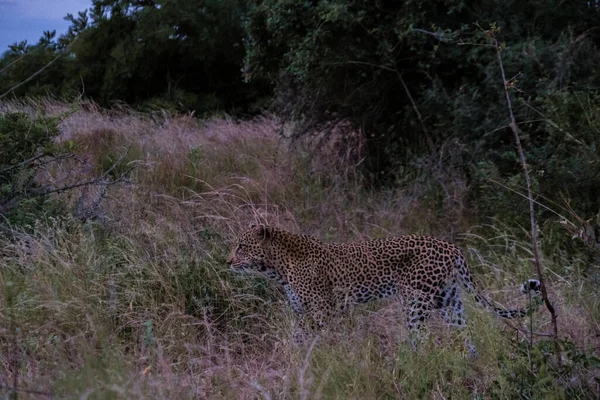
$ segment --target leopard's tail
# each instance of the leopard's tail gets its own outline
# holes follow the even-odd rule
[[[473,294],[477,303],[486,308],[493,310],[495,314],[501,317],[510,319],[523,317],[532,313],[537,309],[537,302],[532,302],[532,305],[519,309],[508,310],[503,308],[500,308],[492,304],[492,302],[481,294],[476,287],[469,271],[467,263],[462,254],[457,260],[458,278],[468,292]],[[525,294],[531,292],[535,295],[539,293],[541,286],[540,281],[533,279],[529,279],[521,285],[520,291]]]

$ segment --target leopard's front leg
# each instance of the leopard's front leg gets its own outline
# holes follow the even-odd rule
[[[292,308],[301,319],[304,314],[305,309],[304,304],[293,288],[291,284],[287,283],[283,285],[283,289],[285,293]]]
[[[304,339],[298,340],[299,335],[305,337],[319,331],[329,321],[333,314],[334,308],[330,296],[326,293],[321,293],[317,291],[311,291],[312,285],[301,285],[295,286],[293,281],[282,286],[292,307],[298,316],[301,334],[295,335],[295,342],[304,342]]]

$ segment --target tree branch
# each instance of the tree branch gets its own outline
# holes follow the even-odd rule
[[[417,28],[413,28],[413,31],[426,34],[432,36],[439,41],[446,43],[453,43],[452,39],[445,38],[442,33],[437,32],[433,32],[422,29]]]
[[[17,164],[11,165],[1,170],[0,171],[0,176],[3,174],[16,168],[20,168],[37,160],[46,156],[42,153],[34,156],[21,162]]]
[[[0,390],[15,394],[20,393],[29,394],[37,396],[40,396],[54,398],[54,396],[51,392],[47,392],[38,390],[32,390],[15,387],[7,386],[0,384]],[[7,397],[10,398],[17,398],[15,397]]]
[[[122,181],[127,175],[131,171],[136,167],[135,165],[131,167],[124,172],[116,180],[107,180],[111,173],[126,155],[123,155],[100,177],[72,184],[60,186],[59,187],[45,186],[32,189],[21,193],[17,195],[0,205],[0,214],[3,214],[15,207],[26,198],[44,196],[55,193],[60,193],[84,186],[97,185],[112,185]]]
[[[387,71],[396,73],[397,76],[413,108],[422,127],[428,146],[430,150],[434,148],[433,142],[431,138],[424,122],[421,114],[411,94],[409,89],[404,80],[402,75],[398,69],[384,65],[376,64],[368,62],[350,60],[340,64],[348,64],[361,65],[375,68]],[[393,65],[394,62],[391,58],[389,62]],[[423,30],[415,29],[415,31],[421,31]],[[338,64],[337,62],[332,64]],[[430,32],[422,31],[428,33]]]
[[[561,355],[560,346],[558,340],[558,327],[556,311],[552,303],[549,299],[544,281],[543,270],[540,259],[540,253],[538,245],[537,230],[535,220],[534,202],[529,172],[525,154],[521,142],[517,123],[513,112],[512,103],[509,91],[509,82],[506,77],[501,54],[502,49],[494,35],[492,30],[490,36],[496,49],[498,62],[501,73],[506,100],[510,118],[510,127],[513,133],[524,173],[529,203],[530,220],[531,228],[531,241],[535,267],[541,286],[541,290],[542,298],[546,307],[550,313],[553,329],[553,336],[558,365],[561,366]]]
[[[12,66],[23,59],[24,58],[26,54],[22,54],[22,55],[12,62],[5,67],[0,70],[0,74],[1,74],[7,70]]]
[[[397,76],[403,87],[408,98],[409,99],[421,125],[429,148],[429,150],[433,150],[434,146],[433,142],[426,127],[421,115],[415,102],[405,82],[401,73],[396,69]]]
[[[5,97],[9,94],[34,78],[41,73],[56,61],[62,56],[64,55],[64,52],[60,52],[56,57],[40,69],[23,81],[14,86],[1,95],[0,94],[0,99],[4,98]]]

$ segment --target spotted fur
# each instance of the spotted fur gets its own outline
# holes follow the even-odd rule
[[[259,273],[279,283],[283,288],[295,312],[304,320],[306,316],[320,326],[338,310],[344,310],[348,305],[396,295],[402,296],[408,304],[407,325],[412,331],[419,330],[434,309],[439,309],[447,324],[459,327],[465,326],[464,308],[459,284],[474,295],[476,302],[492,310],[501,317],[508,318],[522,317],[529,312],[529,308],[506,310],[492,305],[490,301],[477,292],[464,256],[454,244],[432,237],[412,235],[349,243],[325,243],[307,235],[299,235],[271,226],[260,225],[252,227],[238,238],[227,260],[232,269]],[[523,292],[538,292],[540,288],[539,280],[528,280],[521,288]],[[469,343],[470,350],[475,351]]]

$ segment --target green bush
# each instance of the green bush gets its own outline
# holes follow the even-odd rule
[[[490,160],[489,150],[512,150],[511,131],[506,127],[508,116],[495,50],[490,48],[483,30],[492,24],[499,28],[505,49],[503,55],[507,75],[519,90],[516,94],[538,107],[545,96],[560,90],[587,89],[597,87],[600,78],[597,67],[600,57],[595,36],[586,33],[596,25],[594,13],[585,3],[551,1],[513,2],[478,1],[467,7],[463,1],[410,1],[404,2],[328,0],[317,2],[264,0],[250,10],[247,25],[248,36],[245,72],[249,79],[270,81],[276,85],[275,107],[283,115],[304,121],[299,130],[322,126],[333,120],[348,120],[367,132],[369,155],[365,164],[375,174],[384,169],[391,177],[412,151],[428,150],[455,136],[471,146],[471,154],[478,153]],[[520,122],[538,118],[530,108],[518,106],[515,110]],[[539,133],[539,125],[532,128]]]
[[[52,141],[59,132],[57,126],[58,119],[47,117],[31,117],[23,113],[0,114],[0,171],[0,213],[3,217],[1,224],[7,223],[19,225],[28,225],[34,222],[36,218],[48,211],[56,212],[60,211],[60,205],[46,197],[44,189],[39,187],[36,178],[39,170],[63,152]]]
[[[570,92],[558,92],[543,99],[539,111],[544,118],[532,131],[522,133],[536,201],[543,206],[536,206],[536,214],[545,226],[541,236],[546,245],[553,243],[553,247],[565,249],[574,247],[564,229],[557,230],[547,223],[565,218],[573,222],[595,218],[600,210],[600,157],[598,151],[600,144],[600,96],[596,93]],[[481,214],[496,217],[509,224],[526,226],[529,222],[529,206],[526,197],[525,182],[516,151],[498,148],[488,150],[485,155],[478,157],[480,161],[472,169],[471,179],[473,184],[472,199]]]

